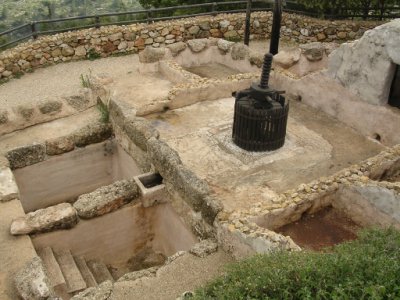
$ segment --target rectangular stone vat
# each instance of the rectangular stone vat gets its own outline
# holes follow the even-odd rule
[[[26,167],[14,170],[14,174],[19,190],[21,202],[26,213],[63,202],[74,201],[79,195],[90,192],[101,186],[108,185],[118,180],[125,179],[129,179],[141,173],[134,160],[113,140],[87,146],[83,148],[77,148],[71,152],[52,157],[42,162]]]

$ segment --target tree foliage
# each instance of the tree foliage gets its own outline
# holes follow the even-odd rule
[[[351,16],[354,15],[362,15],[365,20],[370,14],[383,16],[388,10],[395,5],[400,5],[400,0],[298,0],[298,3],[304,5],[304,7],[320,15],[332,15],[330,16],[347,15]]]

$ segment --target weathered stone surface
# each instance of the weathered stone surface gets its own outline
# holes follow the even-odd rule
[[[249,54],[249,47],[241,43],[235,43],[232,47],[231,51],[231,55],[232,59],[237,60],[242,60],[246,58]]]
[[[73,56],[75,52],[73,48],[65,44],[61,45],[61,51],[62,55],[67,57],[69,56]]]
[[[369,103],[377,105],[382,105],[387,103],[390,90],[391,82],[394,72],[395,64],[400,64],[400,19],[396,19],[388,23],[379,26],[372,30],[366,32],[361,39],[351,43],[344,43],[335,51],[330,56],[328,74],[337,80],[344,86],[348,88]]]
[[[111,137],[112,135],[112,128],[110,124],[100,123],[96,123],[94,124],[90,124],[84,127],[77,131],[73,134],[73,138],[76,146],[79,147],[83,147],[92,144],[101,142]]]
[[[73,205],[81,218],[92,218],[98,216],[100,216],[115,210],[128,203],[139,196],[139,189],[133,180],[121,180],[107,186],[101,187],[90,193],[79,196],[77,201]]]
[[[308,60],[312,62],[322,60],[323,56],[325,52],[325,48],[323,44],[319,42],[312,42],[314,43],[305,44],[300,46],[300,49],[301,47],[303,53],[307,59]]]
[[[38,257],[34,257],[30,262],[25,265],[23,269],[18,272],[15,277],[15,282],[17,290],[23,300],[44,300],[49,298],[55,294],[51,287],[51,284],[45,270],[42,260]]]
[[[199,257],[203,258],[217,251],[218,247],[218,244],[214,241],[210,239],[206,239],[208,240],[203,240],[192,247],[189,252],[194,255]]]
[[[219,39],[217,43],[218,48],[224,53],[228,52],[234,44],[234,42],[231,42],[223,39]]]
[[[206,182],[197,177],[193,172],[182,165],[178,165],[176,169],[174,178],[173,179],[174,185],[179,191],[184,199],[197,211],[201,211],[204,204],[205,198],[209,195],[210,191],[208,186]]]
[[[159,139],[159,132],[151,125],[149,121],[144,118],[136,117],[133,120],[129,121],[124,124],[124,128],[125,132],[130,139],[140,148],[145,151],[147,151],[147,141],[153,137]]]
[[[188,30],[190,34],[195,35],[199,33],[200,29],[200,27],[196,25],[192,26],[188,29]]]
[[[113,283],[109,280],[107,280],[99,285],[98,287],[92,287],[87,289],[71,298],[71,300],[105,300],[109,299],[112,295],[113,287]]]
[[[128,273],[124,275],[117,280],[118,282],[125,281],[134,281],[143,277],[155,277],[156,273],[159,268],[160,267],[152,267],[146,269]]]
[[[62,203],[57,205],[48,207],[44,209],[40,209],[36,211],[29,213],[22,217],[16,219],[12,221],[10,232],[14,235],[30,234],[35,233],[42,232],[46,232],[58,229],[67,229],[72,227],[76,225],[78,221],[77,214],[76,210],[68,203]]]
[[[215,219],[215,218],[218,214],[220,212],[223,210],[223,204],[217,199],[210,195],[203,199],[203,204],[201,209],[201,213],[204,220],[208,222],[211,226],[212,225]]]
[[[0,167],[0,202],[2,202],[9,201],[18,197],[18,193],[19,191],[12,172],[9,168]]]
[[[174,43],[167,46],[168,50],[169,48],[173,56],[175,56],[179,54],[181,52],[187,48],[187,44],[181,41],[180,42]]]
[[[46,151],[47,155],[57,155],[65,153],[74,150],[75,146],[73,138],[68,136],[66,137],[62,137],[51,139],[46,141]]]
[[[62,107],[62,102],[54,100],[48,100],[41,103],[39,105],[39,109],[42,114],[54,114],[61,111]]]
[[[193,39],[195,40],[191,40],[187,41],[187,43],[189,47],[192,51],[192,52],[197,53],[202,51],[207,47],[208,41],[207,39]]]
[[[264,55],[258,52],[254,51],[250,51],[250,54],[249,61],[252,65],[256,65],[256,66],[261,68],[263,64],[264,59]]]
[[[301,53],[301,49],[294,49],[290,50],[283,50],[279,51],[279,53],[274,56],[273,59],[274,64],[286,69],[289,68],[299,61]]]
[[[68,104],[78,111],[82,111],[88,108],[90,104],[90,101],[92,90],[88,88],[82,88],[77,95],[67,96],[69,97],[64,97]]]
[[[224,38],[229,39],[237,40],[239,37],[238,33],[236,32],[238,31],[232,30],[228,31],[224,33]]]
[[[11,169],[21,168],[43,161],[45,158],[46,148],[45,150],[45,145],[41,144],[35,144],[31,145],[24,146],[10,150],[6,155],[7,159],[9,160]]]
[[[3,124],[7,123],[8,121],[8,112],[6,111],[0,111],[0,125]]]
[[[34,113],[34,108],[29,106],[19,106],[17,109],[18,113],[26,120],[29,121],[33,115]]]
[[[75,50],[75,55],[77,56],[84,57],[86,54],[86,50],[85,46],[78,46]]]
[[[160,173],[162,177],[168,180],[172,180],[175,176],[176,171],[178,166],[182,164],[181,160],[178,153],[170,147],[164,142],[153,137],[148,140],[147,144],[147,148],[150,159],[153,164],[158,172]]]
[[[153,63],[163,59],[166,53],[165,48],[158,48],[150,47],[146,47],[145,50],[139,53],[139,58],[140,62],[145,63]]]

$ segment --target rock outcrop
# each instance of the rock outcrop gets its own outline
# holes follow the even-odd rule
[[[364,100],[369,103],[377,105],[387,104],[391,83],[395,69],[395,64],[400,65],[400,19],[397,19],[366,32],[362,38],[351,43],[342,44],[339,48],[331,54],[329,64],[328,74],[350,90],[357,94]]]

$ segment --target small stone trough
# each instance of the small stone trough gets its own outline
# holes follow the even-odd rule
[[[159,173],[148,173],[137,176],[134,177],[135,182],[138,186],[143,207],[148,207],[156,205],[162,203],[166,202],[165,193],[165,186],[162,182],[163,179]]]

